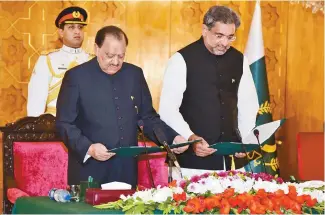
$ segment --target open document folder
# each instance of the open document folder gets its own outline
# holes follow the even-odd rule
[[[258,142],[256,137],[254,134],[254,130],[258,130],[259,134],[259,140],[261,145],[263,146],[263,143],[273,135],[280,126],[284,123],[285,119],[280,119],[282,120],[279,120],[268,123],[263,124],[256,127],[244,138],[242,139],[242,143],[236,142],[219,142],[209,146],[212,148],[217,149],[216,153],[218,154],[225,155],[229,155],[234,154],[240,152],[249,152],[259,148]]]
[[[143,154],[147,154],[161,152],[167,151],[161,146],[152,147],[136,146],[131,146],[129,147],[121,147],[108,150],[110,152],[116,153],[117,156],[133,157],[136,156]],[[199,140],[193,140],[195,141],[184,142],[186,143],[175,144],[169,145],[170,149],[172,149],[188,145],[201,141]]]

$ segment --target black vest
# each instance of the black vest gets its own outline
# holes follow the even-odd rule
[[[223,55],[218,56],[210,53],[205,46],[202,38],[197,41],[178,51],[183,57],[185,61],[187,70],[187,86],[183,96],[180,112],[194,133],[204,138],[209,144],[213,144],[219,141],[238,141],[238,137],[236,131],[238,127],[237,115],[237,103],[238,99],[237,95],[239,83],[243,72],[243,54],[232,47]],[[179,161],[182,167],[188,168],[207,169],[223,169],[222,155],[213,155],[203,158],[195,156],[193,150],[189,149],[184,153],[179,156]],[[226,161],[227,169],[230,164]]]

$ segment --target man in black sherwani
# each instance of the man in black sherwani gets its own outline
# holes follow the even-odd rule
[[[128,42],[127,36],[120,28],[113,26],[106,26],[97,32],[95,40],[95,58],[70,70],[65,74],[57,102],[57,114],[56,125],[59,132],[69,150],[68,179],[68,184],[78,184],[91,176],[101,184],[116,181],[128,183],[135,187],[137,183],[137,160],[133,157],[121,157],[109,152],[109,149],[120,147],[137,146],[137,124],[139,120],[143,121],[145,135],[158,144],[152,128],[157,126],[163,130],[169,144],[187,141],[163,122],[152,106],[152,100],[142,69],[134,65],[124,62],[125,53]],[[177,148],[176,153],[181,153],[189,147]]]

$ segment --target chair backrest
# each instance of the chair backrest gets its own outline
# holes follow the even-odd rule
[[[299,132],[297,136],[297,147],[298,169],[298,176],[300,180],[324,180],[324,132]]]
[[[67,189],[67,174],[68,154],[65,145],[61,142],[14,142],[13,148],[14,160],[14,177],[17,187],[18,188],[31,196],[47,196],[50,189],[55,188]]]
[[[4,213],[10,213],[12,206],[7,197],[7,189],[13,187],[19,188],[31,195],[42,195],[49,190],[46,186],[42,192],[40,188],[36,188],[42,183],[47,180],[53,181],[58,180],[53,177],[54,172],[59,170],[53,170],[59,165],[54,165],[52,161],[57,163],[58,159],[54,159],[55,155],[56,154],[50,155],[50,153],[60,153],[62,157],[66,149],[59,143],[48,143],[51,142],[60,142],[60,139],[56,133],[55,128],[55,117],[49,114],[45,114],[38,117],[27,117],[20,119],[1,128],[3,135],[3,200]],[[49,150],[47,154],[41,155],[45,150]],[[51,167],[51,176],[47,175],[50,169]],[[45,176],[41,174],[48,172]],[[45,162],[43,167],[41,162]],[[66,175],[61,177],[66,179]],[[67,154],[65,159],[67,163]],[[67,164],[62,164],[63,166]]]

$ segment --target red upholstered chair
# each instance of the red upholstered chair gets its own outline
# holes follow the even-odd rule
[[[4,195],[4,213],[10,213],[14,202],[18,198],[24,196],[47,196],[48,191],[53,187],[62,188],[66,188],[67,182],[67,150],[58,137],[55,132],[55,119],[52,115],[46,114],[39,117],[25,117],[0,129],[3,133],[3,147]]]
[[[12,207],[17,198],[24,196],[46,196],[49,190],[54,187],[59,188],[66,188],[67,182],[67,161],[68,159],[67,150],[56,133],[55,128],[55,117],[49,114],[45,114],[38,117],[25,117],[13,123],[8,124],[0,129],[3,133],[3,168],[4,172],[3,199],[4,213],[11,213]],[[165,153],[149,154],[151,170],[154,179],[155,185],[167,185],[167,167],[165,164]],[[151,185],[149,179],[149,172],[146,163],[146,157],[142,156],[139,160],[139,172],[138,177],[139,185],[149,188]],[[145,142],[149,145],[155,145],[151,142]],[[140,140],[139,145],[144,145]]]
[[[160,153],[155,153],[147,155],[143,155],[139,157],[138,166],[138,185],[146,188],[150,188],[152,187],[150,179],[150,170],[153,177],[155,186],[160,185],[165,187],[168,183],[168,169],[166,163],[165,165],[166,153],[164,152]],[[156,146],[156,144],[152,142],[145,142],[147,146]],[[144,142],[139,140],[138,145],[140,146],[144,146]],[[147,162],[147,157],[149,160],[149,167],[148,169]]]
[[[61,142],[14,142],[13,148],[14,162],[14,177],[16,182],[17,188],[32,196],[47,196],[50,189],[54,188],[61,188],[65,189],[67,186],[67,166],[68,156],[66,146]],[[9,193],[10,189],[8,189],[8,199],[9,197]]]
[[[297,146],[298,168],[298,176],[300,180],[324,180],[324,132],[299,132],[297,136]]]

